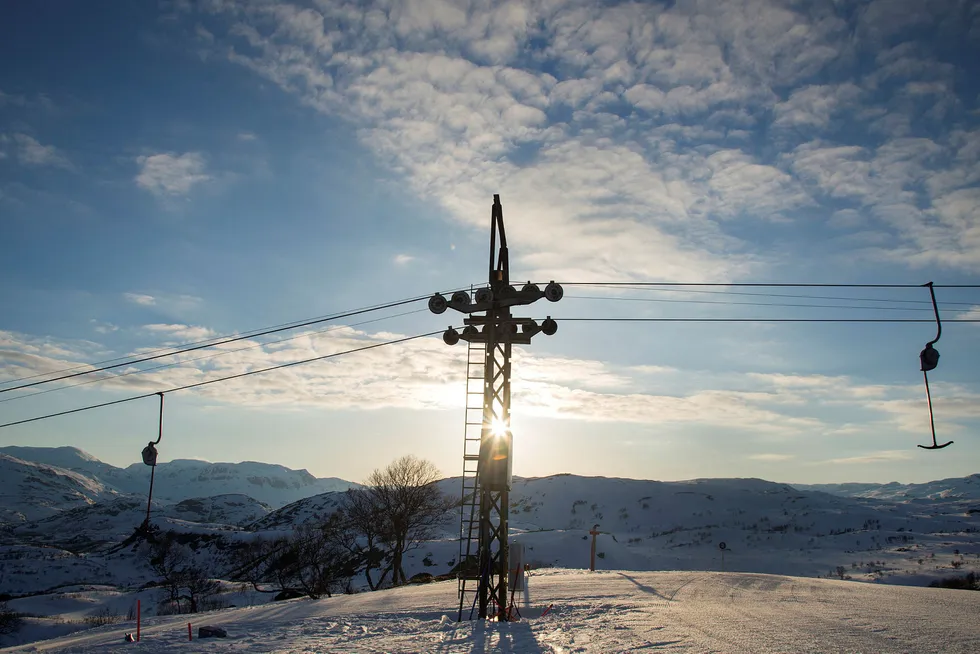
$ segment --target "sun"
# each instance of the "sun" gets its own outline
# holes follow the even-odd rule
[[[507,434],[508,429],[506,423],[503,421],[496,418],[492,420],[490,430],[491,435],[495,437],[501,437]]]

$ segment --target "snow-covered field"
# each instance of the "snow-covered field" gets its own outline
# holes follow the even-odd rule
[[[800,652],[931,652],[947,654],[980,652],[980,593],[744,573],[547,570],[534,575],[529,582],[532,609],[555,605],[549,615],[508,623],[456,622],[456,583],[444,582],[317,600],[299,600],[185,616],[160,617],[144,620],[141,643],[124,643],[124,634],[136,630],[131,621],[2,651],[19,652],[264,652],[612,652],[635,651],[755,653]],[[196,639],[199,625],[216,625],[227,629],[227,639]],[[187,641],[187,620],[194,625],[195,641]]]

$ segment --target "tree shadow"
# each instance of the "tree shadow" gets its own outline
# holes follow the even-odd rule
[[[666,596],[653,587],[639,582],[634,578],[619,571],[618,574],[635,585],[640,589],[647,593],[669,602],[673,600],[673,594],[670,596]]]

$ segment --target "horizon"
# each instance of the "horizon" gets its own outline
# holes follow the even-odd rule
[[[445,476],[461,469],[467,345],[446,346],[438,335],[381,347],[386,342],[459,326],[460,314],[431,315],[423,300],[102,373],[100,382],[85,377],[9,392],[16,380],[231,334],[486,284],[490,205],[499,193],[509,240],[512,282],[563,283],[564,299],[516,308],[515,315],[557,320],[558,332],[513,349],[514,473],[535,478],[563,473],[639,479],[796,478],[799,483],[922,483],[980,471],[980,84],[980,9],[965,0],[932,3],[751,0],[713,5],[661,2],[405,0],[189,3],[183,0],[86,6],[45,1],[0,7],[0,308],[0,425],[365,347],[373,349],[167,395],[159,459],[270,459],[317,476],[362,478],[405,453],[432,461]],[[148,399],[0,429],[0,445],[76,446],[119,468],[157,436],[157,400]],[[917,356],[938,331],[927,282],[934,282],[942,325],[940,365],[929,375],[937,441],[955,444],[930,453],[930,416]],[[925,321],[845,323],[852,319]]]

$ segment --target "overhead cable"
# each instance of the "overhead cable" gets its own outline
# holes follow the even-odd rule
[[[892,298],[880,298],[810,295],[773,293],[760,293],[744,291],[727,291],[697,290],[674,288],[631,287],[609,287],[623,289],[652,292],[703,294],[732,295],[759,297],[849,301],[913,304],[923,304],[931,306],[931,302],[927,300],[919,300]],[[973,302],[938,302],[942,306],[965,306],[970,307],[980,305],[980,300]]]
[[[347,325],[340,325],[318,330],[304,332],[288,337],[247,346],[231,350],[224,350],[193,358],[131,371],[115,374],[109,374],[105,376],[55,388],[34,392],[29,394],[0,399],[0,403],[15,401],[53,392],[74,388],[84,385],[113,380],[132,375],[145,373],[178,366],[198,361],[211,359],[226,355],[285,342],[308,336],[314,336],[351,327],[355,327],[423,312],[427,312],[427,309],[419,309],[358,322]]]
[[[377,305],[309,320],[307,321],[268,329],[255,333],[230,337],[220,340],[175,350],[159,354],[147,356],[118,363],[66,374],[60,376],[10,387],[0,388],[0,393],[4,393],[62,380],[95,373],[184,353],[217,346],[252,338],[329,321],[336,320],[375,311],[396,307],[428,299],[430,295],[425,295],[389,303]]]
[[[692,304],[708,304],[775,307],[815,308],[853,309],[870,310],[915,311],[933,311],[927,307],[889,307],[825,304],[805,304],[772,302],[774,303],[727,301],[674,299],[660,298],[634,298],[602,296],[585,296],[565,295],[564,298],[609,301],[624,301]]]
[[[443,329],[422,334],[392,340],[310,358],[228,376],[143,394],[102,403],[44,415],[22,420],[0,424],[0,428],[29,423],[46,419],[124,403],[168,393],[172,393],[281,369],[355,353],[406,342],[443,333]]]
[[[744,282],[569,282],[561,281],[561,286],[643,286],[654,287],[658,286],[669,287],[738,287],[809,288],[900,288],[904,289],[923,288],[923,284],[866,284],[844,283],[766,283]],[[934,288],[963,288],[978,289],[980,285],[972,284],[933,284]]]
[[[895,323],[934,323],[934,320],[924,319],[876,318],[573,318],[553,316],[555,321],[576,322],[698,322],[735,323],[739,322],[752,323]],[[953,319],[942,321],[946,323],[980,323],[980,319]]]

